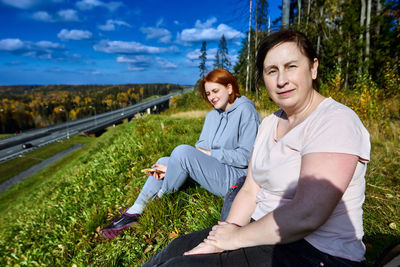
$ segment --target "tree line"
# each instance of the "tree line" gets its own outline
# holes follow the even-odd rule
[[[14,133],[33,128],[39,128],[45,126],[98,114],[105,112],[114,110],[138,103],[144,99],[156,95],[165,95],[177,90],[183,90],[182,86],[174,84],[163,84],[135,84],[113,85],[55,85],[33,86],[0,86],[0,133]]]

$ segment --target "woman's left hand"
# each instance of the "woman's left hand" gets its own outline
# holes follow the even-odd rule
[[[223,252],[223,250],[212,245],[207,244],[204,242],[202,242],[194,248],[184,253],[185,256],[191,255],[204,254],[208,254],[219,253]]]
[[[219,248],[223,250],[235,250],[240,248],[240,245],[234,244],[237,242],[234,242],[233,237],[237,237],[237,231],[241,227],[235,224],[224,222],[218,222],[218,225],[213,226],[211,231],[209,233],[208,237],[204,241],[205,244],[212,245]]]

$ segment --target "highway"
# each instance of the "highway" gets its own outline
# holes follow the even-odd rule
[[[82,132],[86,132],[91,133],[99,131],[111,125],[120,123],[125,119],[133,118],[135,114],[147,112],[150,113],[155,112],[159,109],[168,106],[170,98],[181,93],[182,92],[177,92],[168,95],[159,97],[145,102],[140,103],[116,110],[81,119],[68,121],[67,122],[42,128],[30,130],[12,137],[0,140],[0,162],[17,157],[22,154],[37,148],[59,140],[64,139]],[[23,149],[21,145],[26,143],[30,143],[34,146],[31,148]]]

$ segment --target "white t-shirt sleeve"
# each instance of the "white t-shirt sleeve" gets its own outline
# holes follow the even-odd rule
[[[361,161],[369,161],[370,157],[370,149],[369,134],[356,114],[350,109],[346,107],[330,110],[313,123],[306,131],[304,141],[301,152],[301,155],[316,152],[327,152],[353,154],[359,156]]]

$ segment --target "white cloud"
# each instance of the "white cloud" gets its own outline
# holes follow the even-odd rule
[[[102,1],[98,0],[83,0],[76,2],[76,6],[81,10],[90,10],[96,7],[102,7],[106,8],[110,11],[112,12],[114,11],[123,5],[123,3],[121,2],[110,2],[106,3]]]
[[[159,27],[164,25],[164,20],[165,19],[161,18],[157,21],[156,26],[158,29]]]
[[[167,60],[159,57],[156,57],[156,60],[160,67],[164,69],[174,69],[178,68],[178,65]]]
[[[214,17],[213,17],[209,19],[204,23],[201,23],[200,19],[199,21],[198,19],[195,23],[195,28],[204,29],[209,28],[218,20]]]
[[[16,8],[23,9],[29,9],[34,7],[46,5],[50,5],[54,3],[59,3],[64,1],[62,0],[1,0],[2,3]]]
[[[79,9],[84,10],[89,10],[95,8],[93,7],[101,6],[103,3],[101,1],[97,0],[83,0],[76,2],[76,5]]]
[[[103,31],[114,31],[116,29],[114,24],[110,23],[107,22],[107,23],[103,25],[99,25],[98,28]]]
[[[65,47],[61,44],[48,41],[41,41],[37,42],[23,41],[19,39],[4,39],[0,41],[0,50],[7,51],[15,55],[19,55],[29,57],[41,59],[64,60],[68,58],[71,58],[65,50]]]
[[[66,21],[70,22],[71,21],[79,21],[78,14],[77,16],[77,11],[72,9],[64,9],[66,10],[62,10],[58,11],[56,15],[54,16],[50,14],[46,11],[38,11],[34,13],[33,12],[32,18],[39,21],[48,22]]]
[[[24,43],[19,39],[3,39],[1,40],[0,41],[0,50],[11,51],[19,50],[20,49],[24,47]]]
[[[137,54],[151,54],[170,53],[177,52],[178,48],[174,46],[168,47],[167,48],[161,47],[147,46],[137,42],[114,41],[102,40],[97,44],[93,46],[94,50],[107,53],[114,53]]]
[[[79,19],[77,15],[77,11],[72,9],[64,9],[66,10],[61,10],[57,13],[60,19],[64,21],[79,21]]]
[[[186,54],[186,57],[191,60],[195,60],[199,59],[200,53],[200,49],[196,49]],[[208,52],[207,53],[208,55]]]
[[[186,54],[186,58],[189,59],[184,63],[188,66],[193,67],[198,67],[199,65],[199,63],[200,49],[196,49]],[[206,65],[209,70],[213,69],[213,66],[215,59],[216,54],[218,49],[217,48],[213,48],[211,49],[207,49],[207,58]]]
[[[54,20],[52,16],[48,12],[44,11],[38,11],[34,13],[33,12],[32,18],[36,20],[48,22],[53,22]]]
[[[116,29],[115,25],[121,26],[125,26],[130,28],[131,26],[131,25],[123,21],[117,20],[107,20],[106,24],[98,26],[99,29],[105,31],[114,31]]]
[[[146,69],[143,67],[129,66],[128,65],[128,70],[131,71],[142,71]]]
[[[200,49],[196,49],[186,54],[186,58],[190,59],[191,60],[198,60],[200,55]],[[207,60],[211,60],[215,59],[215,56],[217,52],[217,48],[211,48],[213,49],[209,49],[205,52],[207,52]]]
[[[87,39],[91,38],[92,34],[90,31],[82,30],[77,30],[75,29],[71,30],[63,29],[58,33],[57,37],[63,40],[70,40],[68,39],[74,40],[78,40]]]
[[[2,0],[3,3],[10,6],[22,9],[28,9],[36,5],[37,3],[37,1],[35,0]]]
[[[48,60],[53,59],[53,55],[50,53],[46,53],[42,54],[36,54],[37,58],[44,60]]]
[[[225,24],[219,24],[216,28],[211,26],[216,22],[216,18],[212,18],[203,23],[198,20],[195,24],[195,28],[185,29],[178,35],[178,39],[185,42],[190,42],[211,41],[219,41],[223,34],[227,40],[243,38],[244,34],[232,28]]]
[[[118,9],[118,8],[123,6],[123,3],[121,2],[110,2],[108,3],[103,3],[103,6],[108,9],[108,10],[112,12]]]
[[[170,43],[171,41],[171,34],[169,30],[163,28],[153,27],[143,27],[140,29],[145,35],[146,33],[146,39],[158,39],[159,42],[164,43]]]
[[[120,63],[124,63],[128,64],[128,70],[133,71],[141,71],[151,66],[152,62],[153,62],[152,58],[148,56],[141,55],[131,56],[133,55],[127,56],[123,55],[117,57],[116,61]]]
[[[120,63],[150,63],[151,58],[148,56],[139,55],[135,56],[128,56],[122,55],[117,57],[116,61]]]
[[[59,49],[64,47],[62,45],[58,43],[54,43],[49,41],[40,41],[36,43],[37,47],[38,47],[46,49]]]

